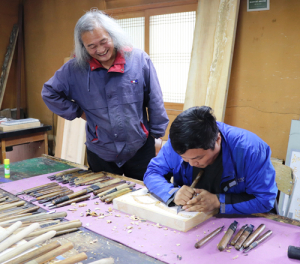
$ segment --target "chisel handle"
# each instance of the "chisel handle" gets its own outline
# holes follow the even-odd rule
[[[81,201],[88,200],[90,197],[89,193],[88,195],[81,196],[67,201],[63,203],[57,204],[56,207],[64,207],[62,206],[68,205],[72,203],[80,202]]]
[[[83,195],[87,193],[87,190],[85,189],[82,190],[69,195],[64,196],[53,201],[52,200],[52,204],[56,205],[57,204],[62,203],[77,197]]]

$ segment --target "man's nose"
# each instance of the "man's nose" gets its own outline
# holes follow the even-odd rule
[[[104,47],[100,45],[100,46],[97,47],[97,53],[99,54],[100,52],[100,54],[104,52],[105,51],[105,47]]]
[[[198,164],[197,161],[193,160],[189,160],[189,164],[192,166],[196,166]]]

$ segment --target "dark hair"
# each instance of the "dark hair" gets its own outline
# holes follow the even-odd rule
[[[205,150],[210,149],[214,150],[216,140],[217,140],[219,130],[217,126],[216,119],[211,108],[206,106],[202,106],[200,107],[193,107],[186,110],[177,116],[171,126],[170,131],[170,138],[171,144],[174,150],[180,155],[184,154],[187,150],[201,148]]]

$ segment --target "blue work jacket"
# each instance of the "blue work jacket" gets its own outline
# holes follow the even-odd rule
[[[114,162],[120,167],[134,155],[145,143],[149,134],[157,138],[163,137],[169,121],[164,106],[162,93],[155,69],[148,55],[144,52],[134,48],[130,56],[125,56],[126,61],[121,72],[116,72],[102,68],[95,69],[88,65],[84,68],[79,68],[75,62],[75,59],[71,60],[62,66],[49,81],[44,84],[42,91],[42,98],[50,110],[60,116],[68,120],[72,120],[81,116],[83,112],[86,114],[87,123],[86,128],[86,144],[88,149],[93,152],[106,161],[110,162]]]
[[[278,190],[275,181],[275,171],[270,159],[271,151],[269,146],[256,135],[248,131],[219,122],[217,122],[218,127],[222,137],[221,145],[223,170],[221,181],[221,188],[222,192],[218,195],[221,206],[220,213],[233,214],[247,214],[268,212],[273,208]],[[184,161],[173,149],[169,139],[159,153],[157,157],[153,158],[150,163],[144,176],[144,182],[149,191],[164,202],[167,203],[180,187],[174,187],[174,185],[183,186],[184,185],[190,186],[192,183],[193,167]],[[174,177],[174,184],[168,182],[163,176],[171,172]]]

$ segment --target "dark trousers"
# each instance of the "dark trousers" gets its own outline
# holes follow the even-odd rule
[[[143,181],[143,177],[146,171],[148,165],[150,161],[155,155],[155,141],[153,137],[149,136],[145,144],[138,150],[136,154],[121,167],[118,167],[115,162],[108,162],[100,158],[99,156],[87,149],[87,158],[90,169],[94,172],[104,171],[116,174],[123,175],[123,173],[126,177],[130,177],[139,180]]]

